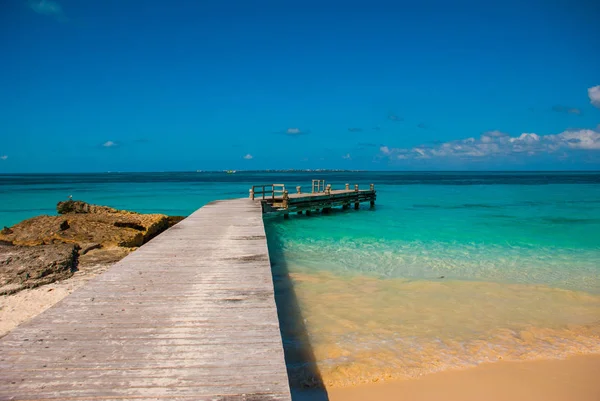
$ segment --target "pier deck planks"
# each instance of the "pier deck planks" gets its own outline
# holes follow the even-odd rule
[[[274,297],[273,285],[260,203],[246,199],[211,202],[133,253],[45,312],[18,327],[0,340],[0,400],[291,400]]]

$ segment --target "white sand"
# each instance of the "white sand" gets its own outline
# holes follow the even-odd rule
[[[36,316],[57,303],[83,285],[92,278],[109,268],[110,264],[106,265],[96,265],[82,268],[67,280],[53,283],[32,289],[23,290],[15,294],[0,296],[0,338],[19,325]]]

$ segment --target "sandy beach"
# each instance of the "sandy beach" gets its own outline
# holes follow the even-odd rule
[[[501,362],[483,364],[477,367],[463,370],[452,370],[425,375],[417,379],[384,381],[368,384],[328,388],[328,397],[330,401],[365,401],[369,400],[388,401],[439,401],[443,400],[464,401],[529,401],[534,400],[557,401],[600,401],[600,355],[582,355],[560,360],[544,360],[517,362]],[[39,314],[82,286],[92,278],[106,270],[112,265],[94,265],[78,271],[70,279],[0,297],[0,336],[4,335],[20,324]],[[308,392],[299,399],[306,400],[314,399]]]
[[[26,289],[14,294],[0,296],[0,338],[19,325],[36,316],[57,303],[94,277],[110,268],[111,264],[99,264],[84,267],[80,266],[79,270],[75,272],[73,276],[65,280],[56,282],[31,289]]]
[[[448,371],[427,375],[419,379],[335,388],[328,391],[329,401],[365,401],[369,400],[388,401],[439,401],[443,400],[462,401],[595,401],[600,400],[600,355],[575,356],[564,360],[546,360],[522,362],[501,362],[490,364],[485,364],[475,368],[457,371]]]

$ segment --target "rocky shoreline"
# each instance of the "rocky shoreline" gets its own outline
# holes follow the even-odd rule
[[[58,203],[56,216],[43,215],[34,217],[0,231],[0,295],[6,295],[67,279],[80,269],[95,266],[113,264],[157,235],[181,221],[184,217],[159,214],[144,214],[95,205],[80,201],[70,200]]]

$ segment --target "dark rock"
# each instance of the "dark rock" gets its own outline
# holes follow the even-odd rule
[[[64,220],[60,225],[60,230],[63,231],[64,231],[70,228],[70,226],[67,220]]]
[[[102,248],[102,245],[97,243],[90,243],[88,244],[82,244],[80,245],[81,247],[80,255],[84,255],[93,250],[100,249]]]
[[[54,245],[46,245],[33,247],[11,246],[0,245],[0,295],[11,294],[27,288],[33,288],[59,280],[63,280],[71,277],[76,269],[78,254],[78,247],[73,244],[58,244]]]
[[[8,235],[13,233],[13,232],[10,228],[5,226],[0,232],[0,234],[4,235]]]
[[[115,227],[124,228],[130,228],[139,231],[144,231],[145,229],[146,228],[141,225],[137,224],[133,222],[127,222],[117,221],[119,222],[115,222],[114,225]]]
[[[168,216],[168,226],[169,228],[177,224],[186,218],[185,216]]]

